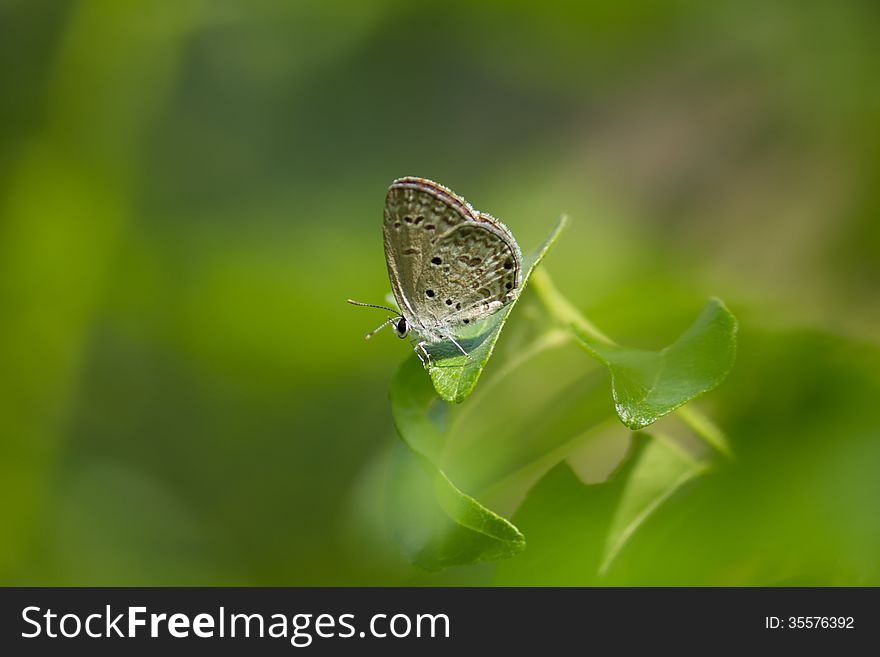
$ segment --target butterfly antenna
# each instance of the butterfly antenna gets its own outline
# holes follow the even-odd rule
[[[385,306],[367,303],[356,301],[351,299],[347,299],[347,302],[351,304],[356,306],[373,308],[380,309],[397,314],[400,312],[390,307]]]
[[[365,340],[368,340],[374,335],[386,326],[394,321],[394,318],[390,317],[388,319],[375,329],[366,334],[364,337]]]

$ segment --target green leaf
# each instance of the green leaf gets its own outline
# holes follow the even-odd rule
[[[632,469],[613,516],[605,542],[602,561],[597,572],[600,576],[607,573],[617,555],[646,520],[685,483],[709,470],[706,464],[696,460],[663,434],[654,433],[651,440],[643,449]]]
[[[880,393],[880,347],[816,331],[788,328],[767,332],[750,330],[747,336],[749,358],[738,364],[725,387],[726,424],[737,441],[737,463],[718,462],[718,469],[660,507],[618,555],[608,575],[609,586],[877,586],[880,582],[880,514],[876,513],[880,490],[877,466],[880,461],[880,428],[874,408]],[[530,552],[535,543],[527,527],[517,524],[528,535]]]
[[[399,435],[415,458],[404,461],[392,478],[397,490],[392,492],[394,534],[412,562],[430,570],[507,558],[525,548],[525,539],[515,526],[458,489],[436,463],[448,406],[436,396],[418,361],[409,357],[402,364],[391,382],[390,393],[393,418]]]
[[[431,345],[432,364],[429,381],[416,357],[406,359],[393,378],[390,389],[392,412],[398,433],[411,452],[400,456],[391,482],[396,489],[392,495],[392,525],[397,540],[414,563],[431,570],[452,566],[504,559],[524,550],[526,540],[514,525],[457,488],[439,465],[449,407],[446,402],[461,402],[472,392],[494,348],[501,331],[516,301],[455,337],[470,351],[470,360],[449,345]],[[532,273],[557,238],[567,220],[563,216],[542,245],[525,261],[521,297]]]
[[[597,584],[599,568],[603,560],[605,544],[620,498],[637,458],[648,442],[647,437],[636,436],[627,456],[614,473],[604,482],[596,484],[583,484],[567,461],[562,461],[543,476],[531,489],[512,518],[529,536],[529,549],[516,558],[497,565],[495,584],[517,586],[584,586]]]
[[[492,352],[507,318],[518,300],[514,300],[498,312],[481,321],[466,327],[457,334],[456,338],[470,354],[469,358],[460,353],[454,345],[445,343],[428,347],[433,363],[429,371],[437,394],[446,401],[460,403],[472,392]],[[567,221],[567,217],[562,216],[543,244],[524,261],[524,274],[520,291],[520,297],[530,279],[532,273],[554,243]]]
[[[706,468],[663,439],[640,433],[634,435],[633,442],[625,459],[605,482],[585,485],[567,462],[563,461],[547,473],[531,490],[514,516],[514,521],[529,535],[529,551],[497,566],[496,583],[503,585],[544,585],[581,586],[601,584],[615,557],[647,519],[683,484],[702,472]]]
[[[731,369],[735,359],[737,323],[734,317],[719,299],[710,299],[697,319],[674,343],[658,351],[648,351],[624,348],[611,343],[573,323],[569,326],[582,347],[608,367],[612,381],[612,391],[618,416],[627,427],[637,430],[645,427],[691,400],[714,388],[723,381]]]

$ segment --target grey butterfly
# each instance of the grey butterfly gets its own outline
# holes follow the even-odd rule
[[[385,200],[383,229],[386,261],[393,294],[400,311],[383,306],[348,300],[351,304],[384,309],[396,314],[365,336],[367,340],[389,323],[400,338],[405,338],[411,330],[417,337],[413,342],[416,353],[425,365],[432,365],[426,345],[448,341],[469,358],[468,353],[456,339],[456,330],[493,314],[518,296],[522,277],[522,254],[510,230],[492,216],[475,210],[471,205],[448,189],[432,181],[416,177],[405,177],[394,181],[389,188]]]

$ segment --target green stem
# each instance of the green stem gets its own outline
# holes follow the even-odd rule
[[[561,325],[566,327],[573,323],[596,340],[612,346],[616,344],[613,340],[602,332],[562,295],[553,283],[549,275],[543,267],[539,267],[533,273],[530,280],[530,285],[549,312]]]
[[[531,343],[529,347],[519,352],[502,366],[496,374],[473,394],[471,403],[465,406],[455,417],[449,428],[451,434],[455,435],[461,425],[467,426],[466,420],[475,408],[480,407],[475,401],[483,397],[502,381],[506,380],[510,374],[536,356],[549,349],[558,347],[570,340],[570,334],[562,329],[552,328],[544,333]]]
[[[692,405],[686,405],[676,409],[675,413],[691,430],[719,452],[731,460],[735,458],[725,434],[711,419]]]
[[[620,426],[615,418],[608,418],[588,427],[578,432],[570,438],[530,461],[518,466],[512,471],[506,473],[481,491],[479,497],[483,499],[507,490],[518,482],[524,480],[536,480],[554,466],[568,457],[576,447],[608,430],[613,426]]]
[[[592,323],[557,289],[544,267],[539,267],[532,275],[530,281],[531,286],[550,315],[562,326],[575,325],[581,331],[595,340],[611,346],[617,346],[615,342]],[[734,458],[725,433],[707,417],[691,405],[686,405],[676,409],[675,414],[698,436],[711,447],[728,458]]]

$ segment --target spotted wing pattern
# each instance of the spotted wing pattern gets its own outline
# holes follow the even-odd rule
[[[386,261],[393,294],[398,305],[411,325],[419,325],[413,300],[417,282],[426,260],[425,256],[439,237],[458,225],[475,220],[474,213],[468,204],[448,190],[428,180],[410,177],[396,180],[389,188],[385,201],[383,230]]]
[[[522,256],[514,238],[505,226],[489,215],[477,212],[465,201],[446,188],[424,179],[404,178],[393,182],[386,199],[384,228],[386,258],[394,296],[411,325],[429,339],[449,334],[450,329],[488,316],[517,296],[521,280]]]
[[[503,232],[489,223],[470,222],[456,227],[439,237],[432,247],[424,264],[412,300],[414,309],[426,327],[444,329],[480,319],[498,310],[517,295],[521,263],[515,243]]]

